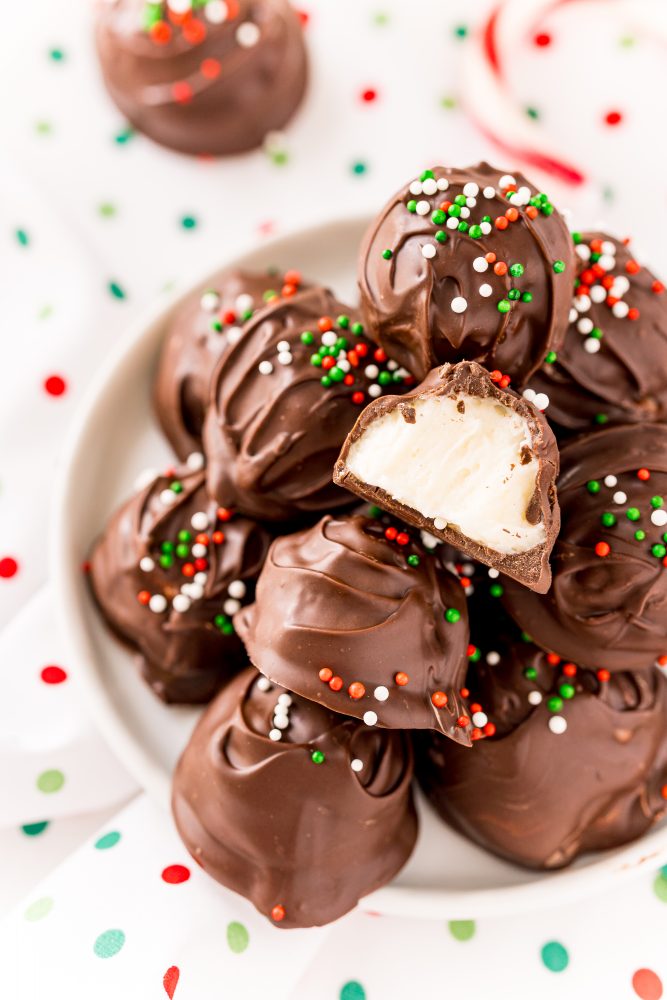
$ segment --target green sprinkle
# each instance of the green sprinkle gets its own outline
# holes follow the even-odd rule
[[[357,336],[362,335],[364,331],[364,327],[362,323],[357,322],[352,325],[352,333]]]
[[[651,498],[651,506],[654,508],[660,508],[664,505],[664,500],[662,496],[657,496],[657,495]]]
[[[594,422],[599,425],[603,425],[607,423],[609,418],[607,414],[602,413],[597,413],[594,418]]]
[[[459,232],[465,233],[467,232],[469,228],[469,224],[468,223],[464,221],[460,221],[457,228]]]
[[[235,630],[232,621],[227,621],[222,625],[221,631],[226,635],[231,635],[235,633]]]
[[[533,297],[532,293],[528,292],[524,292],[522,295],[522,301],[526,303],[528,303],[532,302],[533,298]],[[549,352],[554,354],[554,360],[555,358],[555,352]]]
[[[638,521],[642,515],[637,507],[632,507],[627,510],[626,515],[629,520],[634,521]]]
[[[379,506],[375,505],[371,505],[369,508],[369,516],[376,518],[382,515],[383,511]]]
[[[455,217],[459,217],[461,213],[461,208],[458,204],[453,204],[448,207],[447,212],[449,216]]]
[[[497,307],[498,311],[502,313],[506,313],[510,311],[511,307],[511,303],[507,299],[503,299],[498,302]]]
[[[311,365],[318,367],[320,367],[322,363],[322,357],[318,354],[312,354],[310,360]]]
[[[483,234],[481,227],[478,225],[472,225],[469,230],[469,234],[471,238],[475,239],[479,239]]]
[[[489,591],[490,595],[495,598],[501,597],[504,592],[504,589],[501,584],[491,584]]]
[[[420,181],[424,181],[428,179],[434,179],[434,172],[430,169],[426,169],[421,173],[420,177]]]
[[[175,481],[171,483],[169,487],[171,491],[177,494],[181,493],[183,490],[183,484],[179,481],[175,480]]]
[[[181,529],[178,533],[177,537],[179,542],[190,542],[192,539],[192,535],[190,531],[186,529]]]
[[[667,548],[662,543],[657,543],[652,546],[651,551],[653,556],[657,558],[663,558],[667,553]]]
[[[461,613],[455,608],[448,608],[445,614],[445,619],[450,623],[456,623],[461,619]]]
[[[600,492],[601,487],[600,482],[595,480],[587,481],[586,487],[590,494],[596,494]]]
[[[508,293],[508,298],[512,301],[518,301],[521,297],[521,292],[517,289],[512,288]]]
[[[326,388],[330,387],[332,383],[330,378],[329,377],[325,375],[320,380],[322,385]]]
[[[472,662],[478,662],[481,658],[481,650],[477,647],[475,647],[473,652],[470,654],[469,659]]]
[[[218,333],[222,332],[223,326],[219,319],[215,319],[210,321],[210,329]]]
[[[420,557],[416,554],[410,554],[407,559],[408,564],[413,567],[416,567],[420,565]]]
[[[386,249],[384,250],[383,250],[381,255],[385,260],[389,260],[392,258],[393,254],[391,250],[390,249]]]
[[[382,27],[389,23],[390,18],[388,13],[384,12],[378,12],[373,15],[372,20],[375,25]]]
[[[603,338],[603,334],[602,330],[598,327],[594,327],[590,332],[589,336],[595,339],[600,340]]]
[[[548,709],[552,712],[558,712],[562,709],[563,705],[563,701],[561,697],[557,696],[551,696],[547,701],[547,705]]]
[[[313,763],[318,765],[323,763],[325,760],[325,756],[323,752],[319,750],[314,750],[311,754],[311,760]]]
[[[161,545],[161,551],[165,553],[172,553],[175,547],[173,542],[168,541],[164,541]]]
[[[305,345],[311,345],[314,341],[314,334],[310,331],[305,331],[301,333],[300,338],[301,342]]]
[[[437,209],[432,213],[431,220],[434,225],[439,225],[443,224],[446,220],[446,215],[444,211]]]
[[[601,515],[601,523],[606,527],[612,527],[618,522],[614,514],[610,512],[606,512]]]
[[[465,207],[467,203],[467,197],[462,194],[458,194],[454,199],[454,204],[460,207]]]
[[[572,239],[575,245],[579,245],[582,241],[583,238],[581,233],[577,231],[571,233]]]
[[[519,263],[515,263],[510,266],[509,271],[510,275],[514,277],[521,277],[524,273],[524,266]]]
[[[184,543],[179,543],[176,548],[176,554],[179,558],[183,559],[187,558],[190,554],[190,550],[188,545]]]
[[[557,359],[557,353],[553,351],[549,351],[545,358],[545,363],[550,364],[554,364]]]
[[[225,615],[219,614],[214,617],[214,623],[216,627],[221,628],[227,620]]]
[[[553,271],[556,273],[563,273],[565,269],[565,263],[561,260],[557,260],[553,262]]]
[[[52,131],[52,127],[51,123],[45,120],[40,120],[35,123],[35,130],[38,135],[45,136],[50,135]]]
[[[414,213],[416,212],[416,202],[413,198],[407,202],[407,208],[409,212]]]
[[[532,636],[523,630],[521,633],[521,640],[524,642],[532,643]]]
[[[169,554],[162,554],[159,559],[160,564],[162,568],[167,569],[171,568],[173,564],[173,557]]]
[[[387,371],[381,371],[378,376],[378,383],[383,386],[389,385],[392,380],[391,374]]]
[[[106,218],[110,218],[116,215],[116,207],[112,203],[106,202],[102,202],[98,207],[98,212],[101,217]]]
[[[435,234],[435,238],[437,242],[441,243],[445,243],[448,237],[446,232],[442,230],[438,230]]]
[[[452,110],[456,108],[457,102],[455,98],[448,95],[444,95],[440,100],[440,106],[448,110]]]
[[[337,383],[343,381],[345,374],[341,369],[337,367],[332,367],[329,372],[329,377],[333,383]]]
[[[527,667],[524,671],[524,675],[527,679],[531,680],[535,680],[537,677],[537,672],[535,668],[531,667]]]
[[[562,698],[568,700],[574,697],[575,693],[575,689],[574,686],[568,683],[563,683],[559,688],[559,693]]]
[[[646,536],[646,532],[642,529],[638,529],[634,534],[634,536],[635,540],[640,541],[641,541],[645,540]]]

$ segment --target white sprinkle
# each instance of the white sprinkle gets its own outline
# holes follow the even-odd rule
[[[241,599],[246,595],[247,589],[245,583],[241,580],[237,579],[230,582],[228,589],[229,596],[237,599]]]
[[[160,500],[164,506],[173,506],[177,501],[177,494],[170,489],[166,489],[161,492],[159,496]]]
[[[225,614],[231,617],[238,611],[240,610],[241,606],[240,602],[238,600],[231,598],[224,601],[223,610]]]
[[[436,517],[433,522],[435,530],[444,530],[447,526],[447,521],[440,517]]]
[[[594,327],[593,321],[588,317],[583,317],[578,321],[577,326],[578,332],[582,334],[587,334],[591,332]]]
[[[156,613],[161,613],[165,611],[167,607],[167,599],[161,594],[154,594],[149,601],[149,606],[150,610]]]
[[[655,526],[661,527],[667,524],[667,511],[663,509],[657,509],[652,512],[651,517],[651,521]]]
[[[624,505],[627,501],[627,494],[622,491],[618,491],[613,494],[613,501],[618,505]]]
[[[286,692],[282,692],[278,697],[278,705],[289,707],[292,703],[292,697]]]
[[[483,728],[488,722],[488,718],[486,714],[482,711],[478,711],[473,714],[471,720],[474,726],[479,728]]]
[[[235,307],[238,314],[242,315],[253,310],[254,303],[252,296],[247,293],[243,293],[236,298],[235,303]]]
[[[575,307],[578,312],[585,312],[589,310],[591,305],[591,298],[587,295],[580,295],[575,298]]]
[[[483,194],[486,199],[493,199],[496,195],[496,189],[491,186],[486,186],[483,190]]]
[[[401,378],[405,378],[410,377],[411,373],[403,367],[397,368],[397,375],[401,377]],[[387,366],[389,369],[391,365],[391,361],[387,362]]]
[[[196,471],[201,470],[205,464],[205,459],[204,454],[198,451],[194,451],[187,456],[186,463],[189,470]]]
[[[444,191],[448,189],[449,185],[447,178],[443,177],[437,180],[437,187],[440,192]]]
[[[168,6],[171,11],[176,14],[186,14],[191,8],[191,0],[168,0]]]
[[[581,243],[576,246],[576,252],[580,259],[585,261],[589,260],[591,253],[590,248],[585,244]]]
[[[524,185],[519,188],[512,200],[512,204],[521,206],[526,205],[530,201],[531,195],[530,188]]]
[[[553,734],[560,735],[566,731],[567,727],[567,722],[562,716],[554,715],[549,720],[548,725],[550,730]]]
[[[254,22],[243,22],[236,30],[236,41],[241,47],[248,48],[254,47],[260,39],[260,29]]]
[[[532,388],[528,388],[521,393],[525,399],[530,402],[534,402],[537,394]]]
[[[376,379],[379,373],[379,368],[375,365],[368,365],[364,370],[365,376],[370,379]]]
[[[437,181],[433,178],[427,178],[422,185],[422,189],[424,194],[430,196],[434,195],[438,189]]]
[[[352,770],[356,772],[360,772],[363,768],[363,762],[360,758],[356,758],[351,761],[351,765]]]
[[[290,351],[281,351],[278,355],[277,359],[280,364],[284,366],[291,365],[293,361],[293,357]]]
[[[549,398],[547,394],[543,393],[537,393],[533,402],[536,407],[541,411],[546,410],[549,404]]]
[[[601,245],[601,249],[603,254],[607,254],[615,256],[616,252],[615,244],[610,241],[603,241]]]
[[[490,651],[486,656],[486,661],[489,665],[493,666],[497,665],[500,661],[500,654],[496,651]]]
[[[530,704],[535,706],[540,704],[543,699],[542,693],[536,690],[532,691],[528,694],[528,701]]]
[[[377,714],[373,711],[368,711],[364,713],[363,720],[365,724],[369,726],[373,726],[377,723],[378,719]]]
[[[419,200],[416,205],[416,214],[420,216],[425,216],[430,212],[431,208],[430,203],[425,200]]]
[[[482,222],[480,225],[483,235],[488,235],[492,232],[492,227],[490,223],[486,222]]]
[[[466,200],[466,205],[468,208],[472,208],[476,206],[477,204],[477,199],[473,197],[468,197]]]
[[[213,312],[220,306],[220,296],[214,291],[206,291],[202,296],[200,303],[202,309],[208,312]]]
[[[578,312],[577,311],[573,306],[570,310],[568,319],[569,319],[570,324],[576,321],[578,316]]]
[[[458,228],[459,220],[455,217],[449,217],[446,223],[446,227],[455,230]]]
[[[183,592],[187,593],[193,600],[200,600],[204,594],[204,590],[202,585],[197,583],[192,582],[188,586],[187,592],[185,590],[185,586],[181,588]]]
[[[619,301],[613,305],[612,310],[613,315],[618,318],[625,318],[629,311],[629,305],[623,301]]]
[[[134,484],[134,489],[137,491],[142,490],[147,486],[154,481],[158,474],[157,470],[150,468],[146,468],[139,473],[135,479]]]
[[[206,572],[200,571],[195,574],[192,582],[199,585],[203,586],[207,580],[207,576]]]
[[[389,696],[389,692],[386,686],[381,685],[375,688],[374,692],[374,696],[378,701],[383,702],[387,700]]]
[[[374,382],[368,389],[368,395],[372,398],[376,398],[380,396],[382,392],[382,389],[380,385]]]
[[[466,311],[468,305],[467,301],[464,297],[458,296],[452,300],[451,304],[451,308],[453,312],[457,313],[462,313]]]
[[[590,297],[593,303],[599,304],[605,301],[607,297],[607,292],[605,288],[601,285],[597,285],[592,286],[590,290]]]
[[[603,268],[606,271],[610,271],[614,268],[615,264],[615,257],[610,254],[605,254],[603,253],[598,261],[599,266]]]
[[[261,675],[256,682],[258,690],[265,692],[271,689],[271,685],[269,679]]]
[[[506,188],[512,185],[516,185],[516,179],[511,175],[503,175],[498,182],[500,188]]]
[[[199,511],[192,515],[191,522],[191,526],[197,531],[205,531],[209,526],[209,516],[203,511]]]
[[[469,218],[470,216],[470,212],[469,208],[465,207],[461,207],[460,218],[465,219]]]
[[[270,730],[269,734],[269,738],[273,741],[280,741],[282,737],[281,731],[276,728]]]
[[[421,195],[423,190],[421,181],[415,180],[409,185],[409,191],[411,194],[416,196]]]
[[[429,549],[432,549],[436,547],[440,544],[440,540],[428,532],[422,530],[420,533],[421,541],[424,546]]]
[[[326,346],[335,346],[337,339],[337,334],[333,331],[328,331],[323,333],[321,339],[322,344]]]
[[[475,566],[471,563],[463,563],[462,566],[463,574],[469,577],[473,575],[475,571]]]
[[[435,257],[436,253],[436,248],[435,244],[429,244],[431,243],[423,245],[421,251],[423,256],[427,259],[431,259]]]
[[[154,560],[150,557],[146,556],[141,559],[139,565],[141,570],[145,572],[151,572],[155,567]]]
[[[492,292],[492,286],[487,283],[483,283],[479,288],[479,292],[480,296],[485,297],[485,298],[491,296]]]
[[[598,339],[594,338],[587,338],[584,342],[583,347],[586,352],[592,354],[598,353],[601,347],[601,343]]]
[[[467,197],[475,197],[479,192],[479,186],[474,182],[467,182],[463,188],[463,194]]]
[[[274,721],[280,719],[285,720],[287,723],[289,720],[289,715],[288,706],[276,704],[274,711]]]
[[[338,356],[337,362],[337,366],[342,372],[349,373],[351,365],[350,364],[345,357]]]
[[[618,480],[616,476],[612,475],[607,475],[604,479],[604,483],[607,487],[611,488],[617,485]]]
[[[186,595],[178,594],[173,597],[172,606],[175,611],[181,613],[187,612],[191,606],[191,601]]]
[[[281,716],[276,715],[273,720],[275,727],[280,730],[284,730],[288,728],[289,724],[289,719],[285,716],[279,715]]]
[[[473,261],[472,265],[475,271],[482,273],[488,269],[489,265],[488,261],[482,256],[477,256]]]
[[[487,572],[488,576],[493,579],[495,579],[499,576],[499,572],[497,569],[493,568],[489,568]]]
[[[387,361],[386,366],[389,371],[396,371],[398,368],[398,363],[391,359]]]
[[[196,558],[202,558],[206,556],[208,550],[206,545],[199,543],[195,543],[192,547],[191,554]]]
[[[264,360],[259,363],[258,368],[259,373],[263,375],[270,375],[273,371],[273,366],[271,362],[267,360]]]
[[[284,340],[277,343],[277,352],[279,353],[281,352],[290,351],[290,345],[288,341]]]
[[[228,11],[227,4],[222,0],[209,0],[204,9],[205,16],[208,21],[213,24],[219,24],[224,22],[228,16]]]
[[[613,290],[613,294],[620,296],[626,293],[630,287],[629,279],[624,275],[615,276]]]
[[[230,326],[226,331],[226,338],[229,344],[233,345],[237,343],[240,339],[242,335],[242,328],[238,326]]]

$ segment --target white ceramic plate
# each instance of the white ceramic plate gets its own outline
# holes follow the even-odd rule
[[[180,302],[181,296],[135,325],[93,383],[73,427],[60,476],[54,512],[52,575],[63,633],[71,645],[71,661],[95,719],[112,748],[141,785],[163,808],[168,809],[171,772],[199,714],[196,709],[167,707],[156,698],[139,678],[130,654],[109,635],[91,602],[81,567],[92,542],[117,504],[132,492],[136,477],[146,466],[161,468],[173,459],[150,411],[150,386],[167,319]],[[393,883],[364,900],[365,907],[380,912],[424,917],[456,918],[515,912],[562,902],[606,886],[647,862],[656,867],[667,860],[667,825],[659,826],[637,843],[618,850],[580,859],[573,867],[557,873],[531,873],[494,858],[443,825],[421,801],[421,835],[413,858]],[[368,219],[335,222],[275,240],[230,262],[248,268],[296,268],[332,287],[344,301],[355,298],[355,260],[358,243]]]

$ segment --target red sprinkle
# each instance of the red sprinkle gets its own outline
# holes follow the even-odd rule
[[[327,332],[332,330],[333,326],[333,320],[327,316],[323,316],[318,321],[318,329],[322,332]]]
[[[170,26],[165,21],[159,21],[153,24],[149,32],[151,38],[154,43],[162,45],[166,44],[170,41],[172,30]]]
[[[374,351],[374,358],[377,362],[382,363],[387,360],[387,356],[385,352],[382,348],[379,348]]]
[[[348,686],[348,693],[350,697],[354,700],[358,700],[364,697],[366,690],[364,685],[360,682],[354,682]]]
[[[652,284],[651,289],[654,294],[663,294],[665,290],[664,284],[660,280],[655,280]]]
[[[185,865],[175,864],[164,868],[161,874],[162,880],[169,884],[180,884],[189,880],[191,872]]]
[[[192,100],[193,92],[191,85],[185,81],[176,81],[171,87],[173,100],[180,104],[188,103]]]
[[[391,527],[386,528],[384,533],[387,540],[391,541],[396,540],[398,533],[397,529],[393,526],[389,526]]]
[[[320,669],[318,676],[322,682],[328,683],[333,676],[333,671],[328,667],[324,667]]]
[[[507,229],[509,225],[508,219],[504,216],[501,216],[495,219],[495,227],[501,231]]]
[[[149,592],[144,590],[139,592],[137,596],[139,603],[143,605],[148,605],[151,596]]]
[[[397,672],[394,678],[395,683],[399,686],[404,686],[408,684],[409,680],[409,676],[404,672]]]
[[[225,522],[230,520],[233,515],[232,511],[229,508],[219,507],[217,511],[217,518],[221,521]]]
[[[642,481],[648,481],[650,478],[650,471],[646,468],[640,468],[637,472],[637,477]]]
[[[466,728],[470,723],[470,718],[462,714],[457,720],[457,726],[461,728]]]
[[[628,312],[627,316],[629,320],[635,321],[635,320],[639,319],[640,314],[639,310],[635,307],[631,307]]]
[[[552,666],[556,666],[561,662],[561,658],[558,654],[552,653],[548,653],[546,658],[548,663]]]
[[[341,690],[343,686],[343,679],[339,676],[335,675],[328,681],[330,689],[337,692]]]
[[[446,706],[448,702],[448,697],[446,693],[441,691],[435,691],[431,696],[431,700],[433,705],[437,708],[442,708]]]
[[[610,671],[606,669],[602,668],[597,671],[597,679],[601,682],[608,682],[610,679]]]
[[[398,545],[404,546],[408,544],[410,540],[409,535],[405,532],[399,532],[396,537],[396,541]]]
[[[639,264],[636,260],[632,259],[626,262],[625,268],[627,273],[631,274],[635,274],[641,269]]]
[[[195,566],[191,563],[184,563],[181,570],[183,575],[187,577],[194,577],[196,571]]]
[[[221,71],[221,65],[218,59],[208,58],[203,60],[200,66],[200,71],[205,78],[210,80],[215,79],[218,77]]]
[[[532,220],[538,216],[538,209],[534,206],[528,205],[525,210],[525,213],[528,218]]]
[[[577,666],[573,663],[569,662],[564,665],[562,669],[565,676],[571,677],[575,676],[577,672]]]
[[[484,735],[488,737],[495,735],[496,731],[496,727],[494,723],[488,722],[483,728]]]
[[[66,382],[60,375],[53,375],[46,378],[44,382],[44,388],[49,395],[54,396],[60,396],[64,394],[66,390]]]
[[[212,535],[212,538],[215,544],[220,544],[224,542],[225,536],[223,532],[219,530],[215,530]]]
[[[361,92],[361,100],[366,103],[369,103],[375,101],[377,97],[377,91],[373,88],[368,88]]]
[[[281,922],[285,918],[286,912],[284,906],[279,903],[272,908],[271,913],[271,918],[276,922]]]
[[[601,541],[596,544],[594,550],[596,555],[600,557],[604,557],[608,556],[611,550],[610,546],[607,542]]]
[[[359,405],[363,404],[364,400],[364,394],[360,391],[355,391],[352,395],[351,400],[355,405]]]
[[[18,571],[18,563],[14,558],[7,556],[0,559],[0,578],[9,579],[16,575]]]

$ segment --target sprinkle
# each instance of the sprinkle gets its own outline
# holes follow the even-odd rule
[[[497,665],[500,661],[500,657],[499,653],[495,651],[490,651],[486,656],[486,661],[489,665],[493,666]]]
[[[311,760],[314,764],[319,765],[325,762],[325,756],[323,752],[319,750],[314,750],[311,754]]]
[[[430,212],[431,208],[429,201],[421,200],[416,203],[415,211],[417,215],[424,216]]]
[[[255,46],[259,40],[260,36],[260,29],[254,22],[243,22],[237,27],[235,36],[237,43],[244,48],[250,48]]]
[[[284,366],[291,365],[293,361],[293,357],[290,351],[282,351],[278,353],[278,362]]]
[[[283,920],[285,916],[285,909],[283,905],[277,904],[272,908],[271,913],[271,917],[275,922],[279,922]]]
[[[244,582],[240,580],[233,580],[228,587],[228,593],[230,597],[241,599],[246,595],[246,586]]]
[[[204,511],[194,513],[191,519],[191,526],[197,531],[203,531],[209,527],[209,517]]]
[[[565,272],[565,265],[564,261],[560,260],[553,261],[553,271],[558,274]]]
[[[260,676],[257,681],[256,685],[259,690],[263,692],[270,690],[271,684],[269,680],[265,676]]]
[[[427,259],[431,259],[435,257],[436,253],[436,245],[428,243],[423,246],[421,250],[423,256]]]
[[[436,517],[433,522],[434,528],[437,530],[444,530],[447,526],[447,521],[440,517]]]
[[[139,565],[141,570],[145,572],[151,572],[155,568],[155,564],[153,559],[147,556],[141,559]]]
[[[186,460],[187,467],[192,471],[199,471],[204,467],[205,461],[204,455],[200,452],[196,451],[189,454]]]
[[[385,249],[384,251],[383,249],[381,256],[386,260],[391,260],[393,255],[392,250],[390,249]]]
[[[488,717],[483,711],[478,711],[472,714],[472,724],[479,728],[483,728],[488,721]]]
[[[354,700],[358,700],[363,698],[366,692],[365,687],[361,682],[355,681],[349,685],[348,689],[348,693],[350,697]]]
[[[640,468],[637,472],[637,477],[642,481],[648,481],[650,478],[650,471],[646,468]]]
[[[480,256],[473,260],[473,266],[474,270],[480,273],[485,272],[488,268],[489,264],[484,257]]]
[[[554,715],[549,719],[548,724],[550,730],[553,734],[560,735],[566,731],[567,727],[567,722],[562,716]]]
[[[167,607],[167,600],[162,594],[156,594],[150,597],[148,604],[150,610],[156,613],[161,613],[165,611]]]
[[[431,696],[431,701],[435,708],[442,708],[446,706],[448,702],[448,697],[446,693],[441,691],[435,691]]]
[[[618,491],[613,494],[612,498],[615,504],[622,505],[627,502],[627,494],[622,491]]]
[[[616,476],[611,475],[607,475],[604,480],[604,484],[608,487],[612,488],[612,487],[616,486],[618,481]]]
[[[603,558],[609,555],[611,548],[607,542],[601,541],[596,544],[594,549],[596,556]]]
[[[263,375],[270,375],[273,371],[273,366],[271,362],[267,360],[264,360],[259,363],[258,368],[259,373]]]
[[[528,701],[531,705],[536,706],[542,703],[543,697],[541,691],[531,691],[528,695]]]
[[[354,772],[360,772],[363,768],[363,761],[358,758],[354,758],[351,762],[351,767]]]
[[[377,714],[373,711],[368,711],[364,713],[363,722],[368,726],[373,726],[377,723],[378,719]]]
[[[404,686],[408,684],[409,680],[409,676],[404,672],[397,672],[394,678],[395,683],[399,686]]]
[[[374,696],[378,701],[383,702],[387,700],[389,696],[389,691],[387,687],[382,685],[375,688],[374,692]]]
[[[191,601],[187,596],[181,593],[174,596],[172,603],[173,610],[179,613],[184,613],[188,611],[191,606]]]
[[[501,190],[508,188],[516,184],[516,179],[511,175],[504,175],[499,179],[498,184]]]
[[[159,496],[160,500],[164,506],[171,506],[177,502],[178,497],[176,493],[170,489],[166,489],[161,492]]]
[[[457,296],[452,300],[451,304],[451,308],[453,312],[458,314],[466,311],[467,307],[467,300],[461,296]]]
[[[651,521],[655,526],[661,527],[667,524],[667,511],[662,509],[658,509],[653,511],[651,515]]]

